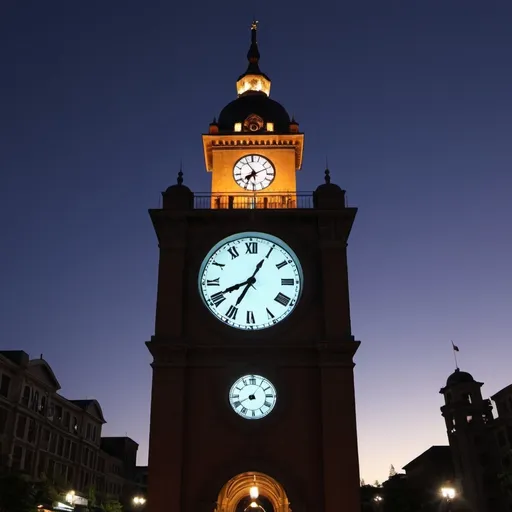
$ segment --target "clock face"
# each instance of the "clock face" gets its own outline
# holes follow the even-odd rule
[[[300,263],[294,252],[282,241],[274,236],[262,233],[247,232],[231,236],[217,244],[208,254],[203,262],[199,275],[199,292],[206,306],[219,320],[232,327],[247,330],[257,330],[271,327],[283,320],[293,311],[301,295],[303,284],[303,276]]]
[[[250,191],[260,191],[268,187],[274,179],[275,175],[275,169],[268,159],[259,155],[247,155],[238,160],[234,167],[233,171],[234,179],[239,186]]]
[[[247,375],[238,379],[232,386],[229,393],[229,401],[234,411],[245,419],[261,419],[270,413],[274,407],[276,402],[277,396],[275,388],[269,380],[259,375]]]

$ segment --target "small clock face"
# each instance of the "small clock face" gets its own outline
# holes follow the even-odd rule
[[[247,232],[231,236],[217,244],[209,253],[204,260],[199,273],[199,290],[203,301],[212,314],[229,326],[240,329],[253,330],[269,328],[286,318],[294,309],[301,295],[303,284],[303,276],[300,263],[294,252],[282,241],[270,234]]]
[[[234,167],[233,171],[234,179],[239,186],[250,191],[260,191],[268,187],[274,179],[275,175],[275,171],[274,167],[269,160],[262,156],[258,155],[247,155],[238,160]]]
[[[271,412],[275,405],[277,397],[276,390],[272,383],[267,379],[258,375],[247,375],[240,378],[233,384],[229,393],[229,401],[234,411],[245,419],[260,419],[266,416]]]

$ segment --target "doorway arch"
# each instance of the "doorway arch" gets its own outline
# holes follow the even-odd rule
[[[223,486],[218,495],[215,512],[237,512],[237,507],[248,498],[250,488],[256,483],[260,496],[264,498],[271,506],[274,509],[266,512],[292,512],[286,491],[282,485],[273,478],[263,473],[257,472],[245,472],[239,474],[232,478]]]

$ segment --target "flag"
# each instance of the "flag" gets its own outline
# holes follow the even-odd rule
[[[454,351],[459,352],[459,348],[452,342],[454,341],[451,341],[452,345]]]

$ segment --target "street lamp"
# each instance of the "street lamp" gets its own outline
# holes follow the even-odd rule
[[[456,495],[456,491],[454,488],[450,487],[445,487],[441,488],[441,493],[442,497],[449,501],[454,499]]]
[[[140,496],[137,496],[133,498],[133,502],[135,506],[141,506],[145,504],[146,503],[146,499],[145,498]]]

